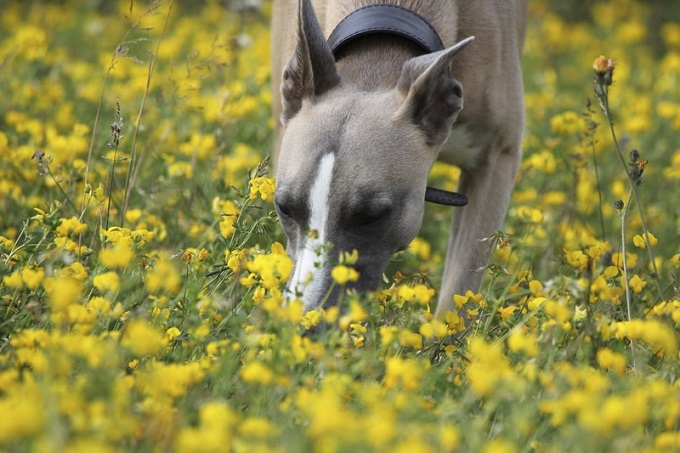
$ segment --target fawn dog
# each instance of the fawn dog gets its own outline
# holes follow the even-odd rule
[[[339,292],[330,274],[340,252],[358,251],[358,281],[347,284],[361,292],[377,288],[392,254],[408,246],[420,229],[426,197],[437,199],[427,186],[427,177],[435,159],[461,167],[458,190],[467,197],[467,204],[454,212],[436,315],[455,309],[452,295],[478,290],[490,251],[487,238],[502,225],[519,165],[524,121],[523,88],[520,61],[526,18],[526,0],[379,0],[274,0],[272,34],[274,113],[279,120],[276,143],[276,210],[288,239],[287,252],[296,263],[288,287],[288,299],[300,297],[305,311],[336,302]],[[448,204],[464,205],[465,196],[441,193],[455,196]]]

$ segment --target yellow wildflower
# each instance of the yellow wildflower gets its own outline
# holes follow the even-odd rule
[[[99,262],[110,269],[125,269],[129,264],[135,255],[132,238],[129,236],[120,236],[114,241],[112,246],[102,248],[99,254]]]
[[[274,426],[268,419],[260,417],[249,417],[243,421],[239,427],[240,434],[247,438],[262,439],[272,438],[279,433],[278,427]]]
[[[427,261],[431,259],[431,247],[429,243],[424,239],[419,237],[415,237],[411,242],[408,247],[408,251],[416,256],[423,261]]]
[[[169,328],[168,328],[165,333],[167,339],[171,341],[175,340],[178,337],[182,334],[181,330],[174,326]]]
[[[45,277],[45,270],[42,268],[34,268],[26,267],[22,270],[21,275],[22,279],[27,288],[31,289],[35,289],[41,284]]]
[[[404,347],[411,347],[417,350],[422,349],[423,345],[423,339],[421,335],[417,333],[413,332],[409,330],[402,330],[398,336],[399,344]]]
[[[386,369],[384,381],[384,385],[388,388],[392,388],[397,386],[401,386],[406,390],[415,390],[419,388],[424,372],[430,367],[424,362],[413,359],[404,359],[397,357],[391,357],[386,360]]]
[[[495,439],[486,443],[481,450],[481,453],[513,453],[517,451],[513,444],[506,440],[502,439]]]
[[[116,272],[110,271],[100,274],[96,275],[93,279],[93,286],[103,293],[106,292],[113,292],[117,291],[120,285],[120,277]]]
[[[633,239],[633,242],[636,247],[643,249],[645,249],[647,245],[647,241],[643,235],[635,235]],[[657,245],[658,241],[656,237],[650,232],[648,232],[648,236],[650,245],[653,247]]]
[[[175,294],[179,291],[181,284],[180,274],[171,261],[169,256],[165,253],[161,253],[153,264],[152,269],[147,272],[145,282],[146,290],[153,294],[163,290],[167,291],[168,293]]]
[[[273,201],[275,189],[275,184],[273,179],[265,177],[258,177],[250,180],[250,190],[249,199],[253,200],[259,197],[261,199],[271,203]]]
[[[234,224],[239,213],[237,206],[231,200],[221,200],[217,197],[213,202],[213,211],[218,215],[220,220],[219,224],[220,232],[223,237],[227,238],[231,237],[235,230]]]
[[[659,451],[673,451],[680,450],[680,431],[670,431],[666,432],[663,432],[656,436],[654,443],[655,448],[659,449]]]
[[[240,373],[241,379],[245,382],[266,385],[272,382],[274,375],[272,371],[264,364],[258,361],[251,361],[244,365]]]
[[[145,321],[140,319],[134,319],[125,328],[123,332],[121,344],[132,352],[135,356],[139,357],[158,354],[164,350],[167,344],[167,339],[159,332]]]
[[[353,299],[350,302],[349,312],[340,319],[340,326],[345,330],[350,327],[351,323],[358,323],[362,322],[367,318],[367,314],[362,305],[358,301]]]
[[[54,312],[60,312],[65,311],[70,304],[79,302],[81,292],[81,285],[79,281],[70,277],[52,277],[45,280],[44,286],[49,298],[49,302],[51,307]]]
[[[634,276],[629,279],[629,284],[634,293],[639,294],[644,288],[647,284],[647,282],[642,279],[636,274]]]
[[[470,387],[479,397],[486,397],[491,396],[494,392],[503,387],[502,383],[505,383],[515,377],[515,374],[498,344],[489,343],[483,339],[478,337],[473,337],[470,341],[469,350],[471,358],[471,363],[467,371],[467,374]]]
[[[599,365],[606,370],[610,370],[621,376],[625,375],[625,368],[627,363],[627,359],[624,355],[615,352],[608,348],[603,348],[597,351],[596,358]]]
[[[61,218],[59,226],[58,225],[56,229],[56,233],[60,236],[66,236],[70,233],[81,234],[87,231],[87,224],[80,222],[76,217],[72,217],[68,219]]]
[[[511,306],[503,307],[499,307],[498,310],[499,315],[500,313],[501,319],[509,319],[511,318],[513,314],[518,308],[516,305],[509,305]]]
[[[510,334],[507,341],[509,350],[512,352],[522,352],[531,357],[537,357],[539,353],[538,340],[537,335],[524,328],[515,328]]]
[[[439,320],[434,319],[430,321],[421,324],[419,332],[423,337],[430,338],[441,338],[445,337],[448,333],[448,329],[446,324]]]
[[[236,413],[230,409],[226,403],[222,402],[207,402],[199,409],[199,425],[196,429],[188,427],[181,430],[177,436],[176,443],[176,447],[177,451],[192,451],[213,452],[217,453],[225,450],[225,446],[230,446],[232,443],[233,429],[238,419]]]
[[[336,266],[332,269],[331,274],[332,278],[339,284],[343,285],[349,282],[356,282],[359,278],[359,273],[353,268],[342,264]]]
[[[649,345],[655,353],[665,356],[667,358],[677,358],[678,346],[674,330],[666,324],[656,320],[632,319],[634,320],[615,323],[617,338],[626,337],[633,340],[639,340]]]
[[[525,206],[520,206],[518,210],[518,214],[519,218],[527,221],[533,223],[541,223],[544,218],[543,213],[538,209]]]
[[[16,270],[11,274],[3,277],[3,283],[8,287],[16,289],[19,289],[23,287],[23,279],[20,271]]]

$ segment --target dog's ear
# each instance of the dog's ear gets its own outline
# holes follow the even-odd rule
[[[324,36],[310,0],[300,0],[297,39],[296,49],[283,72],[281,88],[283,111],[281,120],[284,124],[298,113],[301,107],[303,99],[321,95],[339,84],[340,80],[335,64],[335,60]]]
[[[401,75],[397,85],[397,90],[404,97],[404,102],[398,114],[405,115],[426,134],[428,146],[436,147],[444,143],[449,135],[453,124],[463,106],[463,96],[461,84],[451,77],[449,66],[453,57],[475,38],[470,37],[443,51],[412,58],[403,65]]]

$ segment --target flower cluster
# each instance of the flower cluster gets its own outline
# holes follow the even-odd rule
[[[293,269],[272,203],[276,182],[266,174],[272,134],[269,52],[271,2],[206,1],[196,7],[186,2],[49,3],[7,2],[0,18],[0,90],[5,94],[0,111],[0,408],[0,450],[289,451],[671,451],[680,449],[680,292],[679,222],[673,195],[680,190],[680,152],[672,138],[680,129],[680,26],[639,0],[606,0],[563,15],[545,10],[549,3],[531,2],[524,59],[527,118],[525,156],[504,228],[485,241],[493,250],[481,290],[453,296],[455,311],[434,317],[451,208],[429,205],[420,236],[395,258],[377,292],[359,295],[350,288],[360,278],[357,251],[341,253],[330,273],[339,304],[305,312],[299,300],[286,300],[286,285]],[[445,164],[433,166],[432,183],[454,190],[460,171]],[[602,115],[582,99],[593,94],[593,73]]]

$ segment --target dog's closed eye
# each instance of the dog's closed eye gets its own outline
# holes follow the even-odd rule
[[[298,208],[293,204],[276,200],[274,204],[276,211],[278,215],[281,220],[296,221],[300,220],[302,218],[302,214]]]
[[[379,226],[389,218],[392,212],[392,206],[382,206],[366,210],[355,211],[350,218],[350,223],[352,227],[359,228],[365,228]]]

